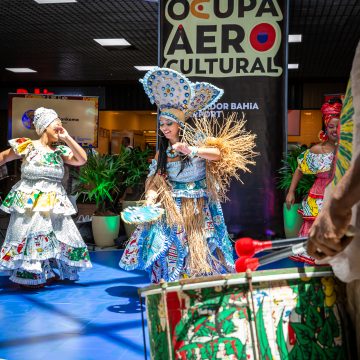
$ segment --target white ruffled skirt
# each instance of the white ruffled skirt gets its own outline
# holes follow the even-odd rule
[[[70,215],[76,212],[61,184],[57,182],[21,180],[12,189],[2,204],[1,209],[11,214],[10,221],[5,240],[0,253],[0,271],[10,276],[10,280],[17,283],[29,285],[43,284],[49,279],[57,275],[62,279],[77,280],[79,271],[92,267],[87,248],[75,224]]]

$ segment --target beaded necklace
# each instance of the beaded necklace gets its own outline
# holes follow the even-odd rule
[[[166,153],[168,157],[173,159],[174,158],[178,157],[179,155],[179,154],[175,149],[174,150],[170,144],[166,150]]]

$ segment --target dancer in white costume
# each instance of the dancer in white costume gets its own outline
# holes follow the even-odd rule
[[[61,183],[64,173],[64,163],[71,165],[78,166],[85,164],[87,160],[86,153],[65,130],[56,112],[42,107],[37,109],[34,114],[34,127],[40,138],[34,141],[27,138],[13,139],[9,141],[11,148],[0,153],[0,165],[13,160],[22,158],[21,179],[11,190],[1,205],[1,210],[11,214],[10,221],[5,240],[0,253],[0,271],[10,276],[11,281],[30,287],[41,287],[48,281],[55,278],[77,280],[79,271],[91,267],[88,251],[84,242],[71,217],[76,211],[70,201]],[[67,146],[60,145],[52,147],[52,143],[60,141],[65,142]]]

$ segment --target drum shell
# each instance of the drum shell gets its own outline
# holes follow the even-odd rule
[[[305,270],[293,269],[253,272],[251,281],[243,275],[228,275],[224,277],[211,277],[166,284],[154,286],[143,290],[142,294],[146,297],[148,325],[152,359],[210,359],[214,358],[241,359],[309,359],[315,354],[324,359],[351,359],[351,351],[348,342],[348,320],[346,315],[343,294],[345,294],[344,285],[335,279],[330,269],[318,270],[311,268]]]

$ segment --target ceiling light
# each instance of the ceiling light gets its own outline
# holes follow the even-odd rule
[[[299,68],[299,64],[288,64],[288,69],[298,69]]]
[[[103,46],[128,46],[132,45],[125,39],[121,38],[113,38],[109,39],[94,39],[96,42]]]
[[[137,70],[142,71],[148,71],[153,69],[157,66],[134,66]]]
[[[300,34],[292,34],[294,35],[289,35],[288,37],[288,41],[289,43],[302,42],[302,35]]]
[[[151,112],[151,115],[157,115],[157,112]]]
[[[47,4],[64,3],[74,3],[78,1],[76,0],[33,0],[39,4]]]
[[[6,70],[16,73],[35,73],[38,71],[28,68],[6,68]]]

